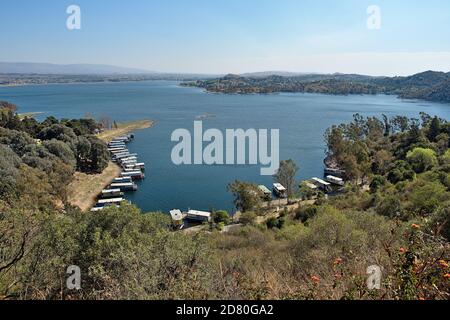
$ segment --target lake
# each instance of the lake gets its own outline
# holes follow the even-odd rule
[[[421,111],[447,119],[450,115],[450,105],[418,101],[405,101],[392,96],[332,96],[313,94],[235,95],[208,94],[197,88],[180,87],[177,82],[163,81],[143,82],[52,85],[13,87],[0,87],[0,98],[18,105],[20,112],[43,112],[37,118],[41,120],[50,115],[60,118],[80,118],[89,114],[96,118],[106,115],[117,121],[151,119],[157,121],[154,128],[136,132],[136,138],[129,146],[130,151],[139,153],[139,160],[147,164],[146,179],[139,183],[139,190],[126,198],[146,212],[161,210],[165,212],[175,208],[185,210],[189,208],[199,210],[222,209],[232,210],[232,198],[227,192],[226,185],[236,179],[271,186],[273,178],[260,175],[260,166],[175,166],[171,160],[171,151],[175,144],[170,140],[174,129],[185,128],[192,132],[194,121],[205,115],[203,122],[204,130],[209,128],[226,129],[280,129],[280,159],[293,159],[300,168],[298,179],[305,179],[323,175],[323,162],[325,147],[323,139],[324,131],[331,125],[349,121],[356,112],[365,116],[398,115],[417,117]]]

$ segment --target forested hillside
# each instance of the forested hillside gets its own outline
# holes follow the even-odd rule
[[[184,83],[185,86],[194,86],[203,88],[210,92],[247,94],[256,93],[294,92],[317,93],[341,95],[356,94],[394,94],[403,98],[418,99],[440,102],[450,102],[450,73],[428,71],[407,77],[372,77],[368,76],[339,74],[325,75],[277,76],[255,77],[245,77],[234,75],[229,75],[222,78]]]

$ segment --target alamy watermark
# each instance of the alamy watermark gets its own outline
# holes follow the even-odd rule
[[[372,265],[367,268],[366,272],[368,276],[367,281],[367,286],[369,290],[380,290],[381,288],[382,274],[382,270],[380,266],[374,265]]]
[[[71,6],[67,7],[66,12],[69,16],[67,18],[66,22],[66,26],[68,30],[80,30],[81,28],[81,8],[77,5],[69,5]]]
[[[172,162],[177,165],[261,165],[262,167],[260,171],[261,175],[267,176],[275,174],[279,168],[279,129],[250,129],[246,130],[242,129],[226,129],[224,134],[218,129],[209,129],[203,132],[203,125],[202,121],[195,121],[193,136],[188,129],[177,129],[171,134],[171,142],[178,142],[172,150],[171,156]],[[269,143],[270,145],[270,154],[269,151]]]
[[[72,265],[67,268],[66,272],[69,276],[66,281],[66,283],[67,289],[72,290],[81,290],[81,268],[75,265]]]
[[[369,16],[367,20],[367,28],[370,30],[380,30],[382,25],[381,8],[377,5],[370,5],[367,9],[367,13]]]

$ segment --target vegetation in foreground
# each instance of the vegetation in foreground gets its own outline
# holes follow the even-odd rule
[[[449,299],[450,179],[450,124],[443,120],[422,114],[422,120],[399,118],[379,120],[356,115],[353,122],[331,128],[326,134],[329,161],[347,170],[349,182],[341,195],[328,199],[319,195],[299,194],[304,197],[318,197],[314,205],[301,205],[293,210],[281,210],[280,215],[261,224],[256,223],[258,214],[263,214],[258,203],[245,189],[246,183],[236,183],[230,187],[242,211],[241,227],[228,232],[220,232],[221,226],[230,222],[226,212],[216,212],[209,231],[190,234],[172,231],[168,217],[159,213],[143,214],[135,207],[127,205],[88,215],[68,205],[56,206],[55,202],[64,192],[64,183],[55,184],[66,170],[53,171],[52,166],[38,166],[43,163],[70,166],[74,169],[91,168],[83,162],[94,163],[90,156],[78,165],[79,149],[72,149],[73,143],[92,139],[79,122],[33,123],[38,129],[32,130],[3,109],[1,121],[0,168],[1,184],[0,221],[0,298],[7,299],[373,299]],[[77,292],[66,288],[66,268],[72,265],[80,266],[82,273],[82,289]],[[369,290],[367,286],[367,266],[379,265],[383,270],[381,290]],[[49,131],[63,132],[52,136],[53,144],[45,139]],[[286,161],[286,172],[299,169],[291,162]],[[30,150],[37,149],[34,161],[28,160]],[[72,153],[75,160],[65,164]],[[66,152],[50,152],[61,149]]]

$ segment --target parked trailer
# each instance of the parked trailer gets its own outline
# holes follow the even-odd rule
[[[117,188],[124,192],[127,191],[135,191],[138,189],[137,185],[132,182],[121,182],[119,183],[113,183],[109,186],[112,188]],[[129,177],[130,179],[132,178],[130,177]]]

